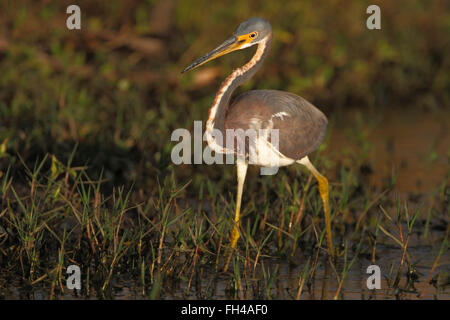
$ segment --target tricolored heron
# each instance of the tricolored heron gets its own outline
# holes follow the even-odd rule
[[[264,139],[264,143],[257,143],[256,147],[258,156],[255,165],[268,166],[275,160],[278,166],[290,165],[296,162],[303,165],[310,170],[318,182],[318,187],[323,204],[326,227],[327,243],[330,254],[333,255],[329,202],[328,182],[326,178],[317,171],[308,158],[308,154],[316,150],[323,140],[327,125],[327,118],[321,111],[300,96],[287,92],[275,90],[254,90],[246,92],[240,95],[230,104],[230,99],[234,90],[239,86],[251,78],[260,67],[269,50],[273,35],[271,25],[264,18],[250,18],[239,25],[231,36],[215,49],[195,61],[183,70],[183,73],[200,66],[209,61],[236,50],[247,48],[254,45],[258,45],[257,49],[251,60],[240,68],[234,70],[221,85],[210,108],[205,133],[209,147],[216,152],[221,153],[229,152],[222,141],[215,139],[214,130],[219,130],[225,136],[226,130],[230,129],[239,130],[278,129],[278,149],[265,137],[257,137]],[[232,254],[239,238],[240,209],[244,182],[248,165],[248,149],[243,157],[237,157],[237,192],[234,225],[231,235],[231,247],[224,270],[227,270]],[[230,151],[237,153],[236,148]]]

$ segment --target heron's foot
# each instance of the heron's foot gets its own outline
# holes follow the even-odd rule
[[[225,263],[224,271],[227,271],[230,262],[235,248],[236,248],[237,242],[240,236],[239,231],[239,225],[237,222],[236,224],[233,228],[231,235],[230,247],[227,254],[226,265]]]

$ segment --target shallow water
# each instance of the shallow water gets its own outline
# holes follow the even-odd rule
[[[359,300],[372,299],[376,300],[395,299],[441,299],[450,300],[450,257],[448,248],[441,257],[432,274],[431,279],[435,280],[435,284],[430,284],[430,272],[440,248],[440,243],[445,235],[443,231],[434,231],[428,235],[428,242],[435,242],[436,246],[423,244],[424,240],[416,235],[412,236],[407,251],[411,262],[415,267],[418,277],[411,288],[406,291],[396,291],[392,289],[392,284],[399,266],[402,253],[400,247],[385,238],[381,238],[376,250],[376,259],[374,263],[365,255],[359,255],[345,277],[340,294],[341,299]],[[196,272],[201,272],[201,276],[193,279],[188,291],[188,281],[177,280],[165,287],[157,298],[166,299],[260,299],[258,292],[265,290],[260,263],[254,277],[250,276],[244,280],[241,269],[241,275],[243,283],[243,290],[235,294],[229,290],[230,284],[233,277],[231,272],[227,273],[218,272],[212,267],[200,267]],[[269,295],[273,299],[296,299],[299,286],[299,278],[308,260],[308,255],[300,252],[289,263],[282,259],[262,259],[265,272],[270,274],[277,273]],[[304,284],[302,292],[299,298],[303,300],[326,299],[333,299],[338,289],[339,279],[342,275],[343,265],[342,257],[338,258],[338,262],[333,268],[323,257],[319,257],[317,266],[310,282]],[[49,288],[44,288],[39,285],[31,286],[25,285],[15,278],[5,282],[1,281],[4,286],[0,291],[1,297],[5,299],[31,299],[40,300],[49,298]],[[129,275],[124,275],[111,280],[112,289],[102,298],[113,299],[148,299],[150,294],[147,290],[143,295],[141,285]],[[378,265],[381,270],[381,290],[369,290],[366,283],[370,274],[366,273],[368,265]],[[86,289],[82,288],[83,296],[76,295],[70,290],[65,290],[64,294],[57,296],[58,299],[96,299],[100,298],[91,287],[90,297],[85,296]],[[407,268],[405,262],[401,275],[399,287],[405,288]],[[349,250],[348,263],[353,258]],[[263,299],[268,296],[264,294]]]
[[[411,112],[405,108],[403,111],[396,109],[391,112],[383,113],[364,114],[359,110],[351,111],[345,115],[340,115],[334,120],[335,126],[332,130],[329,145],[325,153],[331,157],[336,165],[347,164],[342,156],[343,153],[349,156],[349,161],[364,157],[364,163],[370,165],[369,184],[382,190],[384,183],[394,172],[396,176],[395,190],[401,193],[428,194],[433,191],[445,180],[450,182],[450,110],[446,110],[423,112]]]
[[[365,154],[362,162],[369,166],[368,183],[380,192],[394,171],[396,176],[395,190],[406,199],[417,195],[419,199],[412,206],[419,202],[428,203],[432,197],[436,196],[439,186],[446,182],[448,189],[450,145],[449,111],[432,112],[417,114],[397,112],[387,116],[377,115],[369,123],[359,110],[349,114],[345,122],[338,118],[333,122],[346,124],[347,126],[334,126],[326,153],[337,167],[357,162],[361,153]],[[366,283],[369,276],[366,272],[367,267],[373,263],[365,256],[360,256],[356,261],[344,279],[340,299],[450,299],[450,255],[448,249],[444,252],[432,274],[433,284],[429,283],[429,275],[444,237],[449,217],[444,221],[440,220],[432,221],[431,226],[444,226],[439,230],[431,228],[426,241],[416,235],[411,238],[407,251],[419,277],[410,292],[395,292],[389,284],[395,276],[402,255],[400,247],[387,237],[380,237],[377,246],[375,264],[381,268],[381,290],[368,290]],[[179,281],[169,288],[162,288],[161,299],[197,299],[201,298],[230,299],[236,296],[228,290],[232,275],[218,273],[214,270],[204,266],[202,276],[192,282],[188,293],[188,281]],[[280,259],[264,259],[264,268],[271,273],[277,272],[277,276],[270,291],[270,296],[275,299],[296,299],[299,282],[299,277],[308,258],[300,254],[294,264]],[[338,279],[342,274],[342,265],[338,264],[335,271],[323,258],[319,258],[314,277],[310,283],[305,283],[300,299],[332,299],[338,289]],[[1,280],[0,296],[7,299],[49,299],[49,289],[38,286],[27,286],[16,279]],[[112,290],[106,298],[121,299],[148,299],[149,291],[143,297],[141,285],[125,275],[112,280]],[[244,298],[257,298],[254,288],[263,277],[260,269],[254,279],[247,279],[248,289],[244,288],[240,293]],[[78,299],[70,290],[65,290],[64,294],[56,298],[65,299]],[[407,269],[405,265],[401,274],[400,287],[404,287]],[[354,136],[354,126],[360,128],[361,136]],[[97,299],[96,293],[91,293],[89,299]],[[210,290],[208,296],[202,296],[206,289]],[[328,179],[333,182],[332,171]],[[350,159],[348,164],[346,158]]]
[[[365,162],[373,167],[367,181],[376,189],[381,190],[394,171],[396,176],[395,190],[406,199],[412,195],[421,195],[421,201],[429,201],[441,184],[450,178],[449,158],[450,154],[450,110],[443,110],[438,112],[414,113],[397,110],[386,115],[365,116],[360,111],[350,112],[346,117],[346,121],[334,122],[359,127],[363,137],[354,137],[354,128],[336,125],[332,131],[327,153],[333,159],[342,159],[341,151],[357,155],[369,145]],[[388,282],[391,267],[394,279],[400,262],[401,250],[392,240],[386,238],[377,245],[375,264],[381,268],[381,290],[368,290],[366,283],[369,276],[366,272],[368,266],[374,263],[364,257],[357,259],[344,280],[341,299],[420,299],[436,299],[450,299],[450,254],[448,248],[442,255],[432,277],[438,274],[444,275],[444,279],[438,279],[438,284],[447,284],[437,289],[428,283],[429,275],[445,233],[441,231],[432,231],[426,241],[412,237],[407,251],[420,276],[414,284],[416,292],[395,292],[389,288]],[[292,299],[296,297],[300,274],[304,268],[305,258],[294,268],[290,263],[280,260],[265,260],[265,268],[272,270],[278,269],[278,276],[272,289],[272,296],[276,299]],[[333,299],[338,287],[336,274],[326,262],[320,260],[313,280],[309,289],[305,283],[300,299]],[[214,299],[227,299],[234,297],[224,293],[229,283],[230,275],[223,275],[214,280]],[[187,283],[183,283],[175,290],[163,298],[170,299],[198,299],[195,288],[191,288],[191,295],[186,296]],[[139,294],[133,295],[133,291],[126,287],[117,294],[117,298],[139,298]],[[404,287],[407,269],[404,265],[401,276],[400,287]],[[201,282],[204,291],[209,284],[207,279]],[[244,291],[244,296],[251,299],[253,295]],[[337,265],[339,271],[343,266]]]

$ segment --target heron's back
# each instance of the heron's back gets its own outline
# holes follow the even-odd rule
[[[275,90],[252,90],[239,95],[231,104],[227,112],[225,123],[225,129],[278,129],[279,139],[279,146],[278,150],[286,157],[296,160],[300,159],[312,152],[316,150],[324,138],[327,125],[327,118],[320,110],[300,96],[287,92]]]

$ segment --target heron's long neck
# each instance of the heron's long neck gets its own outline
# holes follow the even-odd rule
[[[225,131],[224,133],[225,118],[232,94],[236,88],[250,79],[260,67],[269,50],[272,38],[270,34],[264,41],[260,42],[254,55],[250,61],[240,68],[233,71],[231,75],[227,77],[221,85],[217,94],[209,111],[209,116],[206,125],[206,132],[208,145],[214,150],[220,152],[221,145],[218,146],[212,134],[214,129],[219,130],[223,136],[223,141],[225,141]]]

